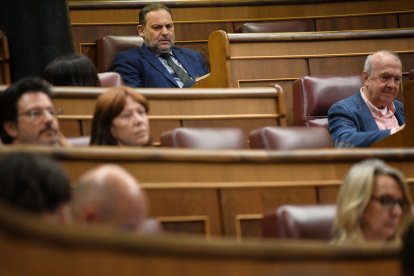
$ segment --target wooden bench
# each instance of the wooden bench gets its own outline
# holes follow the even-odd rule
[[[399,29],[397,30],[333,32],[295,33],[247,34],[235,34],[218,31],[212,33],[209,38],[209,46],[211,73],[209,77],[197,83],[197,87],[236,87],[269,86],[277,83],[281,85],[286,95],[286,105],[288,111],[292,109],[292,82],[302,76],[314,75],[360,74],[364,61],[367,55],[378,50],[387,49],[398,53],[402,59],[404,75],[407,76],[414,63],[414,29]],[[292,116],[288,114],[288,124],[292,124]]]
[[[192,275],[224,275],[228,276],[265,275],[399,275],[399,247],[379,247],[371,246],[337,247],[318,242],[305,241],[255,240],[241,242],[224,239],[205,239],[195,237],[163,235],[159,236],[143,236],[96,227],[90,228],[72,226],[48,225],[38,218],[23,214],[1,205],[0,210],[0,275],[59,275],[63,276],[110,275],[169,275],[173,276]]]
[[[180,0],[166,3],[172,10],[176,35],[177,45],[181,47],[189,47],[201,51],[208,60],[207,40],[210,33],[217,30],[223,30],[229,33],[233,33],[243,24],[247,22],[273,22],[298,20],[304,22],[310,31],[318,31],[363,30],[409,28],[414,27],[414,2],[405,0],[382,0],[380,5],[374,1],[335,1],[329,0],[307,1],[302,0],[286,1],[273,1],[251,0],[236,1],[230,0],[204,1],[193,1]],[[138,11],[149,2],[135,1],[116,2],[106,1],[91,2],[87,1],[69,1],[69,9],[74,47],[75,51],[88,55],[95,62],[97,58],[96,51],[96,40],[109,34],[115,35],[132,36],[137,35],[136,27],[138,19]]]
[[[115,163],[125,168],[137,178],[148,194],[151,206],[151,216],[158,217],[165,226],[171,231],[188,232],[209,235],[223,235],[237,237],[260,236],[262,214],[267,210],[283,204],[303,204],[334,203],[343,178],[353,164],[367,158],[379,158],[402,171],[410,185],[414,185],[414,149],[375,149],[275,151],[247,150],[199,150],[156,148],[95,147],[73,148],[21,148],[3,145],[0,149],[0,156],[12,152],[22,150],[54,156],[63,164],[73,181],[88,169],[103,163]]]
[[[189,127],[224,127],[229,126],[241,128],[247,134],[253,129],[269,125],[286,126],[286,115],[284,94],[281,88],[276,86],[267,88],[223,89],[135,89],[148,99],[150,108],[149,115],[152,139],[155,144],[159,143],[160,133],[180,126]],[[63,133],[68,137],[89,135],[91,130],[91,121],[97,97],[107,89],[97,88],[54,87],[54,105],[64,108],[64,114],[59,117]]]

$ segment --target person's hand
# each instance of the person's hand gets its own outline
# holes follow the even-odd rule
[[[63,147],[71,146],[71,145],[63,134],[59,131],[59,133],[55,142],[55,145],[58,146],[65,146]]]
[[[403,125],[399,126],[396,128],[396,132],[398,132],[405,128],[405,122]]]

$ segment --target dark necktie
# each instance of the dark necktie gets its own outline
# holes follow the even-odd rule
[[[194,80],[179,66],[173,61],[170,54],[168,53],[163,54],[159,55],[166,60],[168,64],[173,70],[181,80],[183,83],[183,87],[192,87],[194,84]]]

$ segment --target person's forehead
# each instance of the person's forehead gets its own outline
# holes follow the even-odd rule
[[[376,176],[375,182],[374,193],[378,195],[378,194],[391,193],[402,193],[401,188],[397,180],[393,177],[387,174],[383,174]]]
[[[155,10],[147,13],[146,17],[147,23],[154,24],[163,24],[170,23],[172,22],[172,18],[169,12],[163,9],[159,9],[161,10]]]
[[[144,108],[144,106],[140,103],[134,99],[130,96],[128,96],[127,95],[125,104],[124,109],[127,108],[135,108],[140,107]]]
[[[29,107],[44,106],[51,106],[52,104],[51,100],[47,94],[43,92],[39,91],[32,91],[24,93],[18,100],[18,105],[21,109],[21,107],[26,107],[31,108]]]
[[[398,68],[396,69],[401,69],[402,65],[399,59],[394,56],[390,54],[384,54],[380,55],[374,56],[373,64],[373,68],[376,69],[381,70],[385,70],[389,68],[392,69]]]

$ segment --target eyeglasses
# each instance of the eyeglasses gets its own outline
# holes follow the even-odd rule
[[[381,195],[383,196],[376,197],[372,197],[372,200],[374,200],[378,202],[382,206],[390,210],[394,208],[397,203],[399,206],[402,210],[406,209],[408,206],[408,202],[406,198],[396,199],[393,197],[389,195]]]
[[[18,116],[25,116],[32,120],[39,120],[43,118],[47,115],[54,117],[56,117],[64,112],[62,108],[47,108],[45,109],[32,109],[25,112],[19,113]]]

